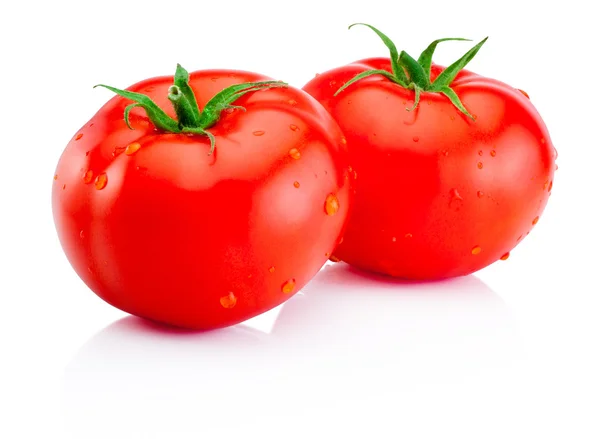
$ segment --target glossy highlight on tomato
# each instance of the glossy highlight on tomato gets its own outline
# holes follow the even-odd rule
[[[334,258],[366,270],[408,279],[438,279],[464,275],[474,272],[498,260],[506,260],[509,253],[536,225],[548,201],[553,184],[556,154],[547,127],[526,93],[502,82],[463,69],[485,41],[480,42],[457,63],[445,68],[431,62],[434,49],[441,40],[435,41],[416,61],[404,52],[399,53],[392,42],[382,33],[373,28],[391,51],[391,58],[368,58],[324,72],[307,83],[304,89],[322,103],[342,128],[349,148],[351,166],[356,174],[356,199],[342,244],[334,251]]]
[[[203,70],[188,74],[179,66],[176,75],[151,78],[138,82],[111,99],[71,138],[56,167],[52,190],[52,206],[57,233],[68,260],[85,283],[103,300],[128,313],[172,325],[197,329],[210,329],[235,324],[275,307],[295,294],[317,273],[341,237],[351,202],[351,184],[346,147],[341,131],[329,114],[307,93],[255,73],[230,70]],[[121,96],[129,92],[143,94],[156,104],[157,109],[138,95]],[[212,98],[229,89],[229,100]],[[326,206],[332,196],[336,198],[335,212]],[[195,99],[202,114],[192,109]]]

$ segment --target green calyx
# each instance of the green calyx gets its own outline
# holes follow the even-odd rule
[[[335,96],[352,84],[366,77],[374,75],[381,75],[393,82],[407,89],[415,90],[414,106],[406,109],[409,111],[413,110],[418,106],[421,92],[436,92],[444,95],[464,114],[473,120],[475,119],[466,109],[455,92],[450,86],[456,76],[473,58],[488,38],[487,37],[473,47],[458,60],[443,70],[432,83],[430,79],[432,59],[438,44],[447,41],[472,41],[464,38],[445,38],[436,40],[427,47],[416,60],[404,51],[399,53],[394,43],[384,34],[373,26],[363,23],[357,23],[350,25],[349,29],[356,25],[363,25],[374,31],[389,49],[392,69],[392,73],[385,70],[368,70],[357,75],[336,91]]]
[[[193,91],[189,84],[189,73],[178,63],[174,79],[174,84],[168,89],[168,97],[174,108],[177,116],[177,120],[170,117],[155,103],[147,96],[143,94],[119,89],[99,83],[94,88],[100,86],[108,89],[121,96],[134,102],[126,107],[124,111],[124,120],[128,127],[132,129],[129,120],[130,111],[136,107],[142,107],[146,112],[150,120],[158,130],[171,133],[183,133],[207,136],[210,140],[211,146],[209,155],[213,154],[215,147],[215,137],[207,130],[218,122],[223,110],[232,109],[239,109],[245,111],[244,107],[232,105],[237,99],[248,93],[265,89],[286,87],[289,85],[281,81],[264,81],[238,84],[227,87],[210,99],[204,108],[200,111]]]

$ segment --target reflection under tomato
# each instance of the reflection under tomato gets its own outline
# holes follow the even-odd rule
[[[87,438],[119,432],[143,435],[217,433],[246,435],[256,427],[264,434],[285,424],[299,429],[296,420],[301,417],[306,428],[325,421],[336,411],[350,413],[359,410],[367,417],[374,410],[380,416],[393,416],[402,404],[468,379],[482,371],[504,367],[514,359],[519,344],[509,309],[499,297],[474,275],[435,283],[406,282],[363,273],[342,263],[327,266],[298,294],[283,305],[269,334],[244,324],[206,333],[167,328],[133,317],[127,317],[112,324],[89,340],[66,368],[64,387],[66,424],[69,432]],[[376,403],[394,398],[394,405]]]

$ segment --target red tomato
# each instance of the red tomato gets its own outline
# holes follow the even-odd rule
[[[87,285],[105,301],[128,313],[173,325],[191,328],[215,328],[238,323],[278,305],[302,288],[320,269],[341,237],[351,200],[347,154],[341,131],[328,113],[304,91],[290,87],[281,87],[281,83],[255,84],[270,79],[248,71],[208,70],[191,73],[187,90],[187,72],[179,67],[176,75],[146,79],[126,89],[148,95],[158,106],[135,107],[129,112],[130,130],[124,119],[124,110],[135,101],[116,95],[72,137],[59,161],[54,178],[52,196],[54,220],[60,241],[71,265]],[[187,96],[186,104],[198,104],[195,111],[170,105],[181,95]],[[254,83],[236,88],[223,90],[235,84]],[[179,74],[180,88],[171,86]],[[215,147],[211,153],[211,137]]]
[[[322,103],[339,124],[347,139],[356,186],[356,199],[342,243],[335,251],[335,258],[363,269],[408,279],[437,279],[469,274],[508,256],[510,251],[528,234],[538,221],[546,205],[553,183],[556,155],[546,126],[526,94],[497,80],[486,78],[462,69],[454,79],[450,78],[450,90],[432,91],[444,67],[433,64],[427,79],[418,79],[419,69],[427,71],[436,42],[416,61],[403,52],[398,56],[394,45],[381,33],[392,54],[392,58],[370,58],[330,70],[316,77],[305,85],[304,89]],[[463,67],[481,47],[483,41],[465,55],[458,67]],[[398,59],[403,71],[395,75],[390,59]],[[380,71],[349,84],[356,75],[372,70]],[[404,87],[395,81],[403,72],[408,77]],[[415,88],[419,88],[419,102],[415,109]],[[451,101],[452,89],[460,101]]]

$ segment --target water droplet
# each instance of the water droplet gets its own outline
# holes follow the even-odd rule
[[[463,199],[460,194],[456,188],[450,190],[452,198],[460,200],[464,200]]]
[[[282,292],[286,294],[288,294],[292,292],[294,290],[295,286],[295,279],[291,279],[287,281],[282,285]]]
[[[548,192],[551,192],[553,185],[553,181],[550,181],[548,189]]]
[[[546,143],[546,140],[543,138],[541,138],[540,141],[543,145],[544,144]]]
[[[92,170],[89,170],[84,174],[83,179],[84,183],[86,183],[87,184],[92,182],[93,178],[94,175]]]
[[[80,233],[80,238],[83,239],[85,238],[85,234],[83,230],[81,230]]]
[[[405,234],[405,238],[408,239],[412,238],[414,236],[410,233],[406,233],[408,234]]]
[[[131,156],[135,154],[141,147],[141,144],[137,142],[135,142],[128,145],[125,150],[125,154],[129,156]]]
[[[339,245],[341,245],[344,241],[344,237],[342,236],[339,241],[338,244]]]
[[[333,81],[330,81],[329,85],[332,87],[336,85],[337,83],[337,81],[335,80],[331,80]]]
[[[329,194],[326,199],[325,204],[325,212],[329,215],[331,216],[337,213],[339,209],[339,201],[335,195],[333,194]]]
[[[275,267],[273,266],[271,266],[268,271],[271,273],[274,273],[275,271]]]
[[[55,182],[58,178],[58,174],[55,174],[54,177]]]
[[[76,141],[80,140],[83,136],[83,135],[84,134],[80,133],[76,135],[75,138]]]
[[[482,162],[478,162],[477,167],[479,168],[477,169],[481,169],[483,168],[483,164]]]
[[[392,237],[391,241],[392,239],[392,242],[396,242],[397,240],[397,238],[396,237]]]
[[[491,156],[494,157],[496,156],[496,152],[495,150],[491,150],[490,153]]]
[[[330,253],[328,252],[326,252],[325,255],[325,257],[329,258],[330,257]]]
[[[522,241],[523,235],[520,235],[517,239],[517,241],[518,243],[521,239]]]
[[[539,220],[539,216],[537,216],[533,219],[532,224],[532,225],[536,225],[537,224]]]
[[[347,144],[347,141],[345,137],[342,137],[341,139],[341,143],[345,145]]]
[[[63,184],[62,189],[65,190],[66,188],[66,184]]]
[[[342,260],[340,259],[336,256],[335,255],[331,255],[329,258],[330,261],[336,263],[340,262]]]
[[[289,127],[292,131],[294,131],[298,130],[298,126],[294,124],[290,124]]]
[[[501,256],[500,260],[503,260],[504,261],[508,259],[510,255],[510,252],[509,252],[505,253],[505,254]]]
[[[296,160],[300,159],[301,155],[299,150],[297,148],[293,148],[289,150],[289,156],[294,159]]]
[[[94,183],[97,190],[101,190],[106,187],[107,183],[107,177],[106,173],[100,173],[96,178]]]
[[[451,189],[450,192],[450,197],[449,206],[450,208],[454,208],[457,210],[461,207],[463,199],[457,189]]]
[[[445,150],[444,152],[443,150],[443,154],[446,158],[449,154],[449,151]]]
[[[126,148],[127,147],[122,146],[118,146],[114,148],[112,152],[112,156],[115,157],[120,154],[124,152]]]
[[[357,178],[357,172],[355,171],[353,171],[353,176],[356,181]]]
[[[289,101],[288,99],[288,103],[291,105],[297,105],[297,101],[293,99],[290,99]]]
[[[86,151],[85,155],[87,156],[85,157],[89,156],[90,152],[91,151]]]
[[[296,180],[293,184],[295,188],[299,188],[300,187],[300,183],[297,181]]]
[[[255,136],[261,136],[265,134],[265,131],[261,130],[258,130],[251,133]]]
[[[476,255],[480,253],[481,251],[481,247],[477,246],[476,246],[472,248],[471,253],[474,255]]]
[[[419,137],[418,136],[414,136],[413,138],[413,142],[417,142],[419,141]]]
[[[481,150],[479,150],[478,153],[479,156],[483,156],[483,151]]]
[[[482,198],[484,195],[485,194],[481,191],[477,191],[477,196],[478,198]]]
[[[220,303],[222,307],[226,309],[230,309],[234,307],[236,305],[237,301],[237,297],[231,292],[229,294],[221,297],[220,299]]]
[[[546,190],[549,184],[549,182],[547,179],[543,186],[543,189]]]
[[[456,119],[454,115],[451,115],[450,118],[453,122],[455,119]]]
[[[516,89],[520,92],[526,97],[529,99],[530,99],[529,95],[524,90],[518,89]]]

